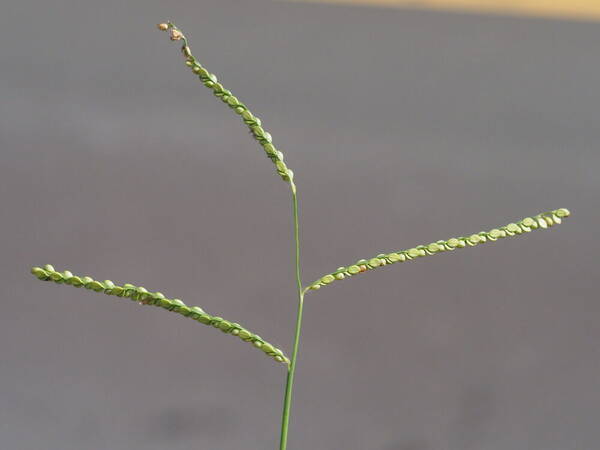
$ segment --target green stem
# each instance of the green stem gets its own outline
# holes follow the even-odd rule
[[[292,185],[293,212],[294,222],[295,254],[295,263],[298,299],[298,307],[292,357],[288,371],[282,417],[282,422],[280,444],[280,450],[286,450],[289,429],[290,413],[292,402],[293,385],[300,340],[303,311],[303,306],[304,294],[301,280],[300,267],[300,249],[299,236],[298,213],[298,203],[295,186]]]

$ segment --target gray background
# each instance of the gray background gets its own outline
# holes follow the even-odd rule
[[[156,22],[172,17],[191,38],[195,55],[262,118],[296,173],[301,196],[304,277],[308,281],[355,259],[493,227],[545,210],[568,206],[574,214],[563,226],[521,238],[383,269],[337,284],[308,297],[289,449],[368,450],[592,450],[600,443],[600,307],[597,292],[600,208],[600,24],[261,1],[126,1],[24,0],[3,3],[0,12],[0,203],[2,210],[0,301],[0,446],[1,450],[272,449],[276,447],[285,369],[237,340],[172,314],[84,291],[36,282],[28,267],[51,262],[58,269],[144,285],[239,322],[289,350],[295,310],[289,194],[243,126],[184,67],[177,47],[153,27]]]

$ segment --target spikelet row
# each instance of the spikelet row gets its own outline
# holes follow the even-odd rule
[[[304,291],[315,290],[339,280],[386,265],[412,260],[421,257],[454,250],[458,248],[472,247],[484,243],[497,240],[502,238],[520,235],[538,229],[545,229],[561,223],[561,219],[567,217],[571,214],[566,208],[556,210],[525,218],[515,223],[511,223],[503,227],[481,232],[467,236],[442,240],[425,245],[421,245],[410,249],[386,254],[380,254],[369,260],[359,260],[355,264],[345,267],[341,267],[334,272],[326,275],[308,286]]]
[[[289,360],[282,351],[265,341],[259,336],[247,330],[237,323],[231,322],[217,316],[212,316],[196,306],[192,307],[186,305],[179,299],[169,299],[159,292],[148,292],[144,287],[127,284],[119,286],[108,280],[102,282],[95,280],[88,276],[81,277],[74,275],[69,271],[58,272],[50,264],[43,267],[34,267],[30,270],[38,279],[77,287],[81,287],[109,295],[131,299],[145,305],[153,305],[179,314],[220,330],[225,333],[233,335],[251,344],[273,358],[277,361],[289,365]]]
[[[219,98],[231,109],[240,116],[249,129],[252,136],[262,147],[271,161],[275,164],[278,173],[284,181],[289,182],[293,190],[295,190],[293,179],[293,171],[286,166],[282,152],[277,149],[273,144],[271,134],[262,127],[261,120],[257,117],[241,102],[228,90],[224,88],[215,75],[207,71],[195,58],[192,54],[186,36],[173,24],[169,22],[159,24],[158,28],[164,31],[168,31],[172,40],[183,42],[182,51],[185,58],[186,65],[197,75],[202,83],[211,90],[215,96]]]

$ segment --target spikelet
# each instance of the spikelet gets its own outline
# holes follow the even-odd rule
[[[160,30],[168,32],[172,41],[182,41],[182,51],[186,64],[205,86],[212,90],[213,94],[220,99],[241,118],[248,127],[252,136],[262,147],[271,161],[275,164],[277,172],[290,186],[293,192],[296,190],[293,179],[293,171],[286,166],[282,152],[277,149],[272,142],[271,134],[264,129],[260,119],[256,116],[228,90],[224,88],[215,75],[207,71],[195,58],[192,54],[186,37],[172,22],[157,24]]]
[[[31,271],[39,280],[52,281],[58,284],[65,284],[76,287],[83,287],[98,292],[119,297],[125,297],[144,305],[156,306],[179,314],[220,330],[226,334],[230,334],[250,343],[255,347],[260,349],[266,354],[279,362],[289,365],[289,360],[282,351],[265,341],[259,336],[247,330],[237,323],[228,321],[218,316],[211,316],[196,306],[192,307],[188,306],[178,299],[169,299],[159,292],[149,292],[143,287],[126,284],[119,286],[108,280],[101,282],[95,280],[87,276],[82,277],[73,275],[70,271],[57,272],[50,264],[43,267],[33,267]]]
[[[538,229],[545,229],[556,224],[560,224],[562,219],[571,215],[567,209],[562,208],[556,210],[525,218],[517,222],[485,232],[481,232],[467,236],[449,239],[445,241],[439,241],[405,250],[386,254],[380,254],[368,260],[360,260],[350,266],[338,268],[335,272],[328,274],[306,287],[305,292],[309,290],[317,290],[335,281],[386,265],[407,261],[417,258],[453,250],[459,248],[471,247],[484,243],[507,237],[516,236]]]

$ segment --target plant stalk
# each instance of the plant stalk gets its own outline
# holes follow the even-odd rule
[[[295,264],[298,299],[298,306],[292,357],[288,370],[282,416],[282,422],[280,444],[280,450],[287,450],[287,445],[293,389],[293,385],[296,366],[300,340],[302,323],[304,294],[302,285],[300,269],[300,253],[299,232],[298,209],[298,201],[295,186],[292,185],[293,214],[294,226],[295,250]]]

